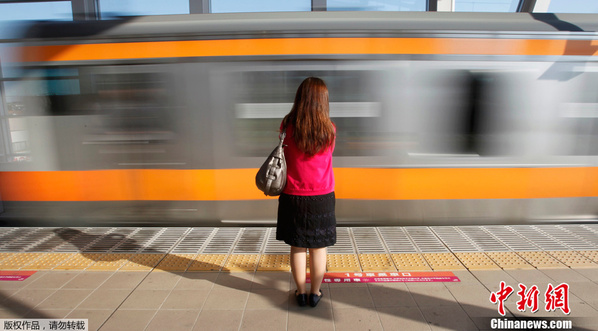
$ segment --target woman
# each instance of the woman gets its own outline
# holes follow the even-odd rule
[[[309,248],[310,260],[310,277],[311,285],[308,303],[314,308],[323,296],[320,288],[326,269],[326,247],[336,244],[335,194],[334,189],[335,184],[332,163],[332,155],[335,145],[335,127],[329,116],[329,103],[327,86],[320,78],[311,77],[304,80],[297,90],[293,106],[289,114],[282,120],[281,131],[286,130],[285,147],[284,151],[287,164],[287,184],[279,199],[276,239],[291,245],[290,257],[292,273],[297,287],[295,294],[299,306],[305,306],[308,301],[306,282],[307,251]]]

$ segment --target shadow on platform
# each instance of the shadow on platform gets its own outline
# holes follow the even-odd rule
[[[495,309],[486,308],[474,305],[463,304],[455,301],[450,301],[440,298],[411,292],[385,285],[384,290],[386,296],[401,298],[411,297],[415,302],[435,302],[434,306],[419,308],[423,311],[434,309],[430,316],[426,316],[424,321],[421,316],[417,317],[410,310],[403,307],[384,307],[384,313],[401,318],[422,322],[428,321],[431,326],[437,326],[453,330],[476,329],[490,329],[490,318],[501,318]],[[88,253],[82,252],[86,246],[102,237],[106,240],[106,235],[96,235],[88,234],[79,230],[70,228],[62,228],[54,230],[55,235],[67,242],[74,244],[79,243],[82,247],[78,246],[79,254],[96,262],[112,262],[120,259],[110,257],[110,255],[94,253]],[[320,309],[327,304],[314,308],[309,307],[302,308],[298,306],[293,298],[294,292],[292,288],[285,296],[284,291],[275,289],[280,295],[270,292],[269,296],[264,295],[271,303],[286,312],[290,308],[299,313],[316,317],[325,320],[330,319],[320,314],[313,314],[313,309]],[[235,276],[235,272],[229,274],[234,281],[218,283],[214,277],[204,277],[211,271],[178,271],[164,270],[187,278],[214,281],[215,284],[233,289],[250,292],[254,281]],[[161,261],[170,256],[180,260],[175,262],[184,264],[191,265],[195,260],[142,246],[132,239],[126,239],[126,235],[115,233],[107,235],[120,242],[119,251],[124,247],[131,252],[130,258],[143,250],[143,254],[163,254]],[[13,298],[0,293],[0,306],[16,314],[34,314],[36,318],[50,318],[42,311],[37,310]],[[439,306],[450,307],[449,311],[475,312],[475,316],[460,320],[456,317],[451,320],[451,316],[439,316],[433,307]],[[329,301],[328,306],[331,299],[343,305],[374,311],[382,307],[364,307],[358,304],[358,300],[348,300],[344,302],[336,298],[331,298],[330,287],[328,291],[324,290],[324,301]],[[150,270],[159,268],[159,261],[144,265]],[[285,297],[290,304],[288,308],[283,302],[274,302],[275,298]],[[221,265],[211,265],[212,270],[221,270]],[[135,260],[134,263],[143,264],[143,260]],[[433,316],[438,316],[439,322],[431,321],[436,320]],[[590,330],[583,328],[576,328],[576,330]],[[519,317],[511,315],[511,320]],[[488,324],[486,328],[480,326]],[[450,325],[445,324],[446,319]],[[264,276],[269,274],[265,271]],[[271,279],[272,283],[277,280]]]

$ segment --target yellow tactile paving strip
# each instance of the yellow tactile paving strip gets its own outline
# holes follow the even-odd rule
[[[217,255],[198,255],[194,257],[193,261],[187,270],[188,271],[220,271],[224,265],[228,257],[227,255],[223,254]]]
[[[405,253],[401,254],[390,254],[399,272],[400,271],[431,271],[431,268],[421,254],[413,253]]]
[[[259,262],[257,269],[259,271],[288,271],[291,269],[290,264],[290,257],[287,253],[287,255],[262,255]]]
[[[520,269],[534,269],[534,266],[533,266],[515,252],[485,252],[500,268],[507,270]]]
[[[25,265],[20,269],[27,270],[49,270],[53,269],[74,257],[78,253],[55,253],[51,254],[45,254],[31,263]]]
[[[0,262],[0,270],[20,270],[24,266],[34,262],[36,260],[44,255],[46,253],[16,253]]]
[[[356,255],[342,254],[329,254],[327,257],[327,270],[330,272],[352,272],[356,270],[361,271],[360,263]]]
[[[93,253],[89,254],[85,253],[83,254],[74,254],[71,258],[66,260],[62,264],[57,265],[52,269],[56,270],[85,270],[97,261],[101,261],[104,254],[100,253]]]
[[[85,270],[92,271],[115,271],[120,269],[121,267],[129,262],[129,259],[135,254],[106,254],[101,257],[101,259],[97,261]]]
[[[547,251],[547,253],[554,257],[562,263],[569,267],[574,268],[593,268],[598,267],[598,264],[587,258],[581,254],[574,251]]]
[[[598,251],[577,251],[577,252],[590,259],[594,262],[598,263]]]
[[[455,253],[455,255],[466,268],[472,270],[500,270],[501,268],[495,263],[492,260],[489,256],[482,252],[474,252],[472,253]]]
[[[560,262],[555,258],[546,252],[538,251],[529,251],[525,252],[516,252],[533,266],[537,268],[567,268],[567,266]]]
[[[232,271],[230,272],[239,271],[256,271],[257,267],[260,260],[260,255],[247,254],[245,255],[230,255],[228,259],[222,269],[224,271]]]
[[[55,270],[122,271],[147,270],[176,272],[193,271],[217,271],[240,272],[265,271],[290,271],[290,259],[288,254],[235,254],[231,255],[221,254],[212,255],[178,254],[147,254],[59,253],[0,253],[0,270]],[[506,252],[436,253],[368,254],[329,254],[327,261],[328,272],[369,272],[402,271],[434,271],[467,269],[472,270],[571,268],[598,268],[598,251],[533,251],[517,252],[510,251]]]
[[[154,270],[171,271],[186,271],[191,264],[194,260],[195,254],[168,254],[165,258],[161,260]]]
[[[167,254],[137,254],[130,258],[128,263],[123,266],[120,270],[139,271],[144,271],[153,269],[165,256]]]
[[[466,269],[452,253],[424,253],[423,255],[427,262],[431,267],[434,271],[445,270],[455,270]]]
[[[361,265],[362,271],[396,271],[396,267],[395,267],[391,257],[387,254],[358,254],[359,260]]]
[[[15,254],[16,253],[0,253],[0,262],[11,256]]]

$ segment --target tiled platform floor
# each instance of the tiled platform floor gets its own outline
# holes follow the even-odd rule
[[[37,272],[24,281],[0,281],[0,318],[87,318],[90,323],[90,330],[423,330],[491,330],[491,318],[503,319],[490,299],[491,293],[499,291],[501,281],[515,290],[505,303],[506,317],[571,320],[575,330],[598,330],[598,225],[573,225],[484,227],[339,228],[338,244],[329,249],[329,272],[418,271],[450,271],[460,278],[460,282],[323,284],[324,299],[317,308],[298,307],[293,297],[294,285],[288,264],[288,247],[273,240],[271,228],[4,228],[0,229],[0,270],[32,270]],[[547,284],[556,285],[568,283],[570,315],[560,309],[545,311]],[[532,314],[528,306],[523,313],[517,310],[519,284],[538,287],[539,310]]]
[[[145,271],[40,271],[24,281],[0,281],[0,318],[87,318],[91,330],[490,330],[490,318],[500,318],[496,305],[489,302],[490,293],[498,291],[500,282],[504,281],[518,291],[517,284],[536,285],[540,288],[540,310],[535,313],[517,311],[515,292],[505,302],[507,316],[570,319],[576,330],[598,330],[598,269],[463,270],[453,271],[462,282],[441,283],[323,284],[324,299],[316,308],[297,306],[292,295],[294,288],[290,272],[181,272]],[[566,315],[559,309],[552,312],[544,311],[543,296],[548,283],[556,285],[564,282],[570,285],[570,314]]]

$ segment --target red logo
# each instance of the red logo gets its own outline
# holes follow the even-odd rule
[[[503,316],[505,316],[504,301],[511,295],[514,290],[511,286],[505,286],[505,282],[501,280],[500,285],[500,290],[497,292],[492,292],[490,297],[490,301],[494,304],[498,303],[499,304],[498,308],[498,312]]]
[[[545,310],[549,312],[561,309],[563,313],[568,314],[570,313],[569,301],[569,285],[566,283],[562,283],[555,287],[549,283],[544,297],[545,299]],[[518,285],[520,289],[517,293],[519,299],[516,303],[518,310],[522,312],[526,310],[529,307],[532,313],[538,312],[539,304],[538,300],[540,291],[536,285],[531,286],[529,289],[525,285],[521,283]],[[504,304],[505,300],[515,291],[511,286],[506,285],[504,281],[500,281],[500,289],[496,292],[492,292],[490,296],[490,302],[494,304],[498,304],[498,311],[503,317],[506,314]]]
[[[517,292],[520,298],[520,300],[516,302],[518,311],[524,312],[527,307],[531,308],[531,312],[534,313],[538,310],[538,302],[539,292],[538,287],[534,284],[528,291],[526,286],[520,283],[519,285],[520,291]]]
[[[569,302],[568,295],[569,297],[569,286],[567,283],[563,283],[553,288],[553,284],[549,283],[545,296],[545,301],[546,305],[545,307],[546,311],[553,311],[558,308],[562,310],[563,313],[568,314],[570,313]]]

